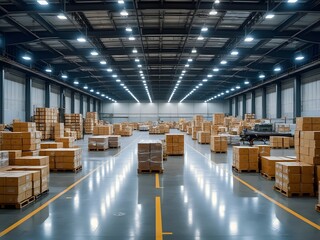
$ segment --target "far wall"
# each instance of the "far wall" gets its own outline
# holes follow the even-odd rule
[[[212,113],[228,113],[228,101],[217,101],[217,102],[207,103],[200,102],[184,103],[166,103],[162,102],[152,103],[104,103],[102,107],[102,113],[105,113],[105,117],[104,120],[108,120],[112,123],[124,122],[127,121],[134,122],[155,121],[159,120],[164,121],[177,121],[181,118],[184,118],[188,120],[192,119],[193,115],[199,114],[204,116],[208,120],[212,120]],[[99,118],[103,118],[103,114],[101,114]]]

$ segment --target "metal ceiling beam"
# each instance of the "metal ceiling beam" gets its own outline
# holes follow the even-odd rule
[[[99,2],[95,1],[95,2],[88,4],[87,2],[81,3],[66,3],[66,12],[81,12],[104,11],[118,11],[122,8],[115,2],[111,2],[105,1]],[[181,2],[177,1],[173,2],[149,1],[145,1],[141,2],[138,2],[138,10],[194,10],[196,6],[195,2]],[[224,2],[214,6],[217,11],[242,11],[249,12],[253,11],[258,12],[267,12],[267,3],[261,4],[257,3],[243,2]],[[4,5],[4,8],[8,11],[14,14],[24,12],[52,13],[56,13],[61,11],[61,3],[51,3],[46,7],[42,7],[35,3],[34,4],[30,3],[24,10],[20,7],[13,5]],[[289,7],[286,3],[280,5],[275,9],[275,13],[309,12],[320,12],[319,6],[310,9],[311,4],[305,3],[299,3],[299,2]],[[209,11],[212,6],[212,1],[202,1],[199,7],[200,10],[205,10]],[[126,2],[126,10],[134,10],[134,6],[132,2]]]

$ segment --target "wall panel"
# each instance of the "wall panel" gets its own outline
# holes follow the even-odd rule
[[[255,115],[256,113],[256,118],[262,118],[262,91],[263,90],[260,89],[256,90],[255,95],[256,93],[255,103],[256,111]]]
[[[60,87],[55,85],[53,85],[51,86],[50,101],[50,107],[55,108],[59,108],[60,104]]]
[[[303,75],[302,74],[302,78],[301,83],[302,83],[301,90],[301,98],[302,108],[301,110],[302,116],[320,116],[320,70],[316,70]]]
[[[251,113],[251,105],[252,107],[251,100],[251,96],[252,98],[251,93],[247,93],[249,94],[246,94],[246,113]]]
[[[276,108],[277,102],[276,87],[275,85],[271,85],[266,88],[266,114],[267,118],[271,118],[272,119],[276,118]]]
[[[281,117],[293,118],[293,88],[294,82],[293,84],[293,79],[288,79],[290,80],[286,80],[281,83]]]

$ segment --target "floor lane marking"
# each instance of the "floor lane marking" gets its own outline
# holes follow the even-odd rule
[[[320,225],[317,224],[313,222],[307,218],[303,216],[291,209],[282,204],[271,197],[262,192],[251,185],[237,176],[236,176],[233,174],[232,174],[233,178],[234,178],[244,185],[246,186],[253,191],[262,196],[266,199],[273,203],[284,210],[296,217],[318,230],[320,230]],[[211,161],[211,159],[210,159],[192,146],[190,144],[186,143],[186,144],[201,155],[206,159]],[[222,168],[226,173],[231,174],[231,172],[228,171],[224,168]],[[213,162],[216,166],[218,166],[217,164]]]
[[[164,232],[161,234],[166,235],[173,235],[173,233],[171,232]]]
[[[89,172],[88,174],[84,176],[74,183],[58,194],[53,197],[36,209],[27,215],[8,227],[4,230],[0,232],[0,237],[2,237],[19,226],[32,217],[45,208],[51,203],[53,202],[76,186],[84,180],[90,176],[100,168],[107,164],[109,162],[105,162]],[[122,152],[126,149],[132,144],[139,138],[140,138],[140,134],[137,138],[124,148],[119,151],[118,153],[111,157],[113,157],[113,158],[118,156]]]
[[[159,175],[157,172],[155,175],[155,188],[159,189],[160,187]]]
[[[155,215],[156,229],[156,233],[155,240],[163,240],[162,222],[161,207],[161,200],[159,196],[156,196],[155,199]]]

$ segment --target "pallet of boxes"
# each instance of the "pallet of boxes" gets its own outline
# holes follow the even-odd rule
[[[93,131],[93,135],[112,135],[113,133],[113,125],[109,124],[110,125],[100,125],[94,126]]]
[[[88,138],[88,150],[91,151],[104,151],[108,149],[109,147],[108,140],[109,142],[109,137],[107,136],[92,136]]]
[[[270,143],[270,147],[272,148],[289,149],[290,147],[290,137],[274,136],[270,136],[270,140],[269,138]]]
[[[168,156],[173,155],[173,156],[178,155],[184,155],[184,135],[182,134],[166,134],[166,140],[165,138],[166,144],[166,151]]]
[[[254,147],[238,146],[234,146],[233,149],[233,162],[232,167],[235,171],[239,173],[246,172],[253,172],[258,173],[259,171],[258,148]]]
[[[193,116],[192,127],[192,140],[197,140],[198,136],[198,132],[201,131],[202,131],[202,124],[204,120],[203,116],[201,115],[195,115]]]
[[[88,112],[87,111],[86,116],[84,123],[84,129],[86,134],[92,134],[93,132],[94,127],[98,122],[98,116],[97,112]]]
[[[228,137],[224,136],[214,135],[216,136],[211,136],[210,143],[210,147],[212,152],[219,153],[226,153],[228,148],[227,139],[227,138]]]
[[[65,128],[67,128],[71,130],[72,131],[76,131],[77,135],[76,139],[82,139],[83,137],[83,123],[82,114],[65,114]]]
[[[294,140],[295,140],[295,149],[297,162],[291,163],[276,163],[276,182],[274,188],[275,190],[288,197],[297,196],[314,196],[314,193],[318,191],[319,179],[319,171],[318,171],[320,163],[320,117],[303,117],[299,118],[296,118],[296,128]]]
[[[47,140],[54,139],[54,127],[55,125],[58,121],[58,117],[59,113],[58,109],[54,108],[36,108],[36,111],[34,117],[36,125],[37,130],[42,132],[42,140]]]
[[[138,144],[138,167],[137,172],[140,173],[163,173],[163,157],[162,142],[159,140],[141,140]]]

